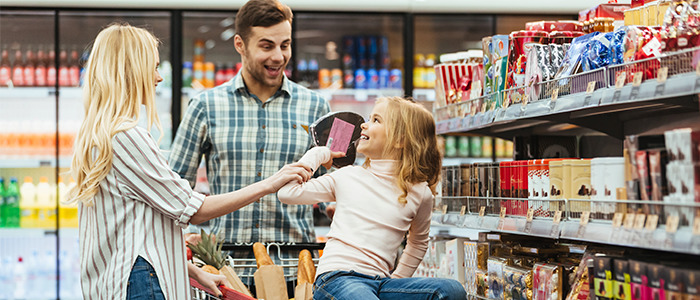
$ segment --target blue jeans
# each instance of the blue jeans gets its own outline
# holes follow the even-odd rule
[[[165,300],[164,295],[159,284],[155,269],[145,259],[140,256],[138,256],[133,266],[128,280],[127,291],[127,300]]]
[[[332,271],[321,274],[314,283],[314,300],[336,299],[341,300],[371,299],[394,300],[417,300],[421,299],[448,300],[466,300],[466,293],[464,287],[456,280],[440,278],[405,278],[395,279],[377,276],[371,276],[351,271]]]

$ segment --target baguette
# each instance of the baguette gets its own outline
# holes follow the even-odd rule
[[[263,265],[274,265],[274,264],[267,252],[266,247],[261,243],[257,242],[253,244],[253,248],[254,254],[258,268]]]
[[[307,249],[300,251],[299,255],[298,266],[298,271],[297,280],[299,285],[306,283],[313,284],[315,277],[316,270],[313,262],[311,253]]]

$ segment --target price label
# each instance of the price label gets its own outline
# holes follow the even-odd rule
[[[521,104],[523,108],[526,107],[529,101],[529,95],[524,95],[522,99]]]
[[[667,233],[674,233],[677,231],[679,223],[679,217],[676,215],[669,215],[666,222],[666,229]]]
[[[442,213],[445,214],[447,213],[448,205],[443,205],[442,209]]]
[[[463,205],[461,208],[460,213],[460,215],[465,215],[466,213],[466,206]]]
[[[552,91],[551,96],[551,101],[556,101],[558,98],[559,89],[558,88],[554,88]]]
[[[616,212],[618,213],[615,213],[612,220],[612,224],[613,228],[618,228],[622,226],[622,225],[624,214],[620,212]]]
[[[590,81],[587,86],[586,93],[587,94],[591,94],[595,91],[596,85],[596,81]]]
[[[590,213],[589,211],[585,211],[581,213],[580,225],[584,226],[587,225],[590,219]]]
[[[487,109],[487,104],[485,101],[483,104],[482,102],[481,111],[483,113],[485,113]]]
[[[692,231],[693,235],[700,235],[700,216],[696,217],[695,217],[693,225],[693,229]]]
[[[612,102],[616,102],[620,100],[621,95],[621,91],[620,90],[616,90],[613,95],[612,100]]]
[[[643,73],[641,72],[637,72],[634,74],[633,81],[633,86],[639,86],[641,85]]]
[[[554,224],[559,224],[561,221],[562,211],[557,210],[554,214],[553,221]]]
[[[616,89],[620,89],[624,86],[626,79],[626,72],[624,71],[618,73],[615,83],[615,87]]]
[[[667,80],[668,74],[668,67],[662,67],[658,70],[657,75],[657,82],[662,83],[663,83]]]
[[[696,75],[700,76],[700,62],[698,62],[698,64],[696,66]]]
[[[483,206],[481,206],[479,211],[479,215],[480,217],[484,217],[485,213],[485,207]]]
[[[636,216],[635,214],[627,214],[626,216],[625,214],[624,224],[625,225],[623,225],[625,229],[632,229],[634,225],[634,221]]]
[[[647,218],[645,228],[648,231],[655,231],[658,225],[659,216],[657,215],[649,215]]]
[[[634,229],[637,230],[641,230],[644,228],[646,216],[645,214],[638,214],[635,216],[634,223]]]
[[[532,222],[532,221],[534,217],[534,209],[530,208],[531,209],[528,209],[526,216],[526,222]]]
[[[501,207],[500,212],[499,218],[503,219],[504,218],[506,217],[506,207]]]

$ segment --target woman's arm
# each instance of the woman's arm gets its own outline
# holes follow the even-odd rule
[[[285,166],[272,176],[262,181],[254,183],[236,191],[224,194],[209,196],[205,198],[203,203],[199,209],[190,219],[190,223],[196,225],[214,218],[219,217],[237,210],[255,201],[268,194],[274,193],[287,183],[293,183],[300,184],[308,180],[314,174],[309,168],[299,163],[296,163]]]

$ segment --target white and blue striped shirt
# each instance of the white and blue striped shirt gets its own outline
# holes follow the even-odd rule
[[[259,181],[272,175],[285,165],[297,161],[311,146],[312,138],[305,128],[330,111],[329,104],[317,93],[292,82],[285,76],[281,89],[264,102],[249,92],[240,74],[228,82],[199,94],[191,100],[175,137],[169,159],[170,167],[194,186],[196,178],[196,171],[203,155],[206,160],[207,176],[213,195],[234,191]],[[315,242],[312,205],[287,205],[280,202],[275,194],[270,194],[239,210],[211,221],[211,228],[229,243],[269,242]],[[253,258],[252,250],[246,253],[234,253],[234,257]],[[284,257],[297,257],[298,252],[290,253]],[[253,270],[243,270],[242,275],[252,274]]]

